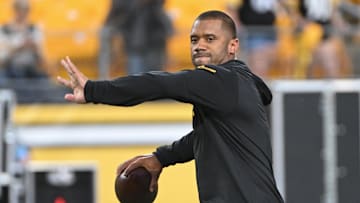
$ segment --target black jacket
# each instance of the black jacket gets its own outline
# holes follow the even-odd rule
[[[264,104],[269,104],[271,100],[271,93],[263,81],[251,73],[244,63],[235,59],[224,64],[216,66],[210,65],[199,67],[193,70],[188,70],[175,73],[157,72],[119,78],[112,81],[88,81],[85,87],[85,96],[87,102],[101,103],[125,106],[135,105],[147,101],[159,99],[169,99],[194,104],[193,131],[170,145],[160,146],[154,153],[160,161],[164,167],[178,163],[182,163],[195,159],[199,198],[202,203],[274,203],[283,202],[275,183],[272,166],[272,154],[268,122],[264,108]]]

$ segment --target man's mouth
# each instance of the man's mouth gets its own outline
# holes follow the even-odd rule
[[[210,57],[210,54],[202,53],[196,53],[198,54],[194,54],[194,58],[206,57]]]

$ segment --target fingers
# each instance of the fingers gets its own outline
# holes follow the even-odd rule
[[[136,163],[134,162],[138,162],[143,158],[148,156],[146,155],[140,155],[138,156],[137,156],[133,158],[126,161],[119,166],[117,170],[117,174],[125,173],[124,174],[126,175],[137,166],[142,166],[140,165],[142,164],[138,163],[134,166],[129,167],[131,166],[129,165]]]
[[[70,81],[63,78],[59,76],[58,75],[57,80],[58,82],[64,86],[71,88],[71,82]]]
[[[66,56],[64,60],[63,58],[61,61],[62,66],[64,67],[68,74],[71,78],[73,80],[79,80],[79,78],[84,77],[83,75],[72,62],[68,56]]]
[[[84,87],[88,79],[73,63],[67,55],[64,60],[63,58],[61,61],[62,66],[63,65],[71,79],[72,82],[74,86],[78,86],[78,84],[81,88],[85,88]]]
[[[78,75],[80,73],[76,66],[73,64],[69,57],[70,56],[66,56],[65,60],[64,60],[66,63],[68,67],[72,74],[74,74]]]
[[[141,156],[137,156],[131,159],[126,161],[120,165],[117,169],[117,175],[124,173],[125,170],[129,165],[131,163],[140,157]]]
[[[134,169],[142,165],[136,160],[132,162],[131,162],[126,168],[123,173],[124,173],[125,176],[129,176],[127,175]]]
[[[61,65],[64,67],[67,72],[69,76],[72,76],[74,73],[69,64],[67,60],[66,59],[62,59],[61,61]]]
[[[131,162],[126,162],[122,164],[117,168],[116,174],[118,174],[116,175],[122,174],[127,167],[130,163]]]

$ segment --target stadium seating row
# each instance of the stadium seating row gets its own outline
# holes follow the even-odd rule
[[[98,32],[101,27],[110,5],[110,0],[97,1],[95,0],[79,0],[75,1],[69,0],[56,1],[48,0],[29,0],[32,6],[31,15],[31,20],[41,26],[45,34],[45,48],[47,57],[56,70],[59,70],[59,75],[63,74],[63,70],[60,66],[59,61],[64,56],[69,55],[80,68],[84,72],[92,79],[98,76],[97,60],[99,44],[98,39]],[[200,0],[194,1],[172,0],[167,0],[165,6],[166,10],[172,19],[175,29],[175,35],[169,40],[168,47],[168,59],[167,69],[170,71],[193,67],[190,60],[189,45],[189,35],[190,27],[194,19],[200,12],[211,9],[215,9],[226,10],[226,5],[230,0]],[[319,33],[317,26],[310,26],[299,39],[295,39],[289,30],[292,25],[292,21],[285,16],[278,19],[277,24],[280,28],[280,33],[278,47],[276,51],[278,57],[270,72],[271,78],[276,78],[284,76],[294,76],[290,69],[294,67],[293,60],[296,55],[296,51],[300,49],[308,51],[317,44]],[[0,23],[4,23],[11,18],[11,1],[7,0],[0,0]],[[122,59],[115,64],[116,74],[123,74],[124,57],[117,57]],[[116,53],[121,56],[125,54],[119,48]],[[300,60],[306,61],[309,56],[300,56]],[[301,47],[297,47],[293,40],[298,40]],[[121,44],[121,39],[113,42]]]

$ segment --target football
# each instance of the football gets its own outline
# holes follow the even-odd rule
[[[157,193],[157,188],[152,192],[150,192],[149,188],[151,180],[151,175],[144,167],[140,167],[131,171],[127,176],[120,174],[116,177],[115,184],[115,190],[117,198],[121,203],[151,203],[155,200]]]

